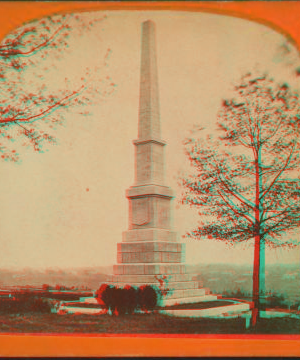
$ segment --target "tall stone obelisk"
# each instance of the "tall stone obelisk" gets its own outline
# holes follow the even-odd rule
[[[165,183],[165,167],[164,148],[166,144],[161,138],[159,102],[156,55],[155,32],[155,24],[151,21],[147,21],[142,24],[142,49],[140,83],[139,125],[138,130],[138,139],[133,141],[135,148],[135,184],[127,190],[126,195],[129,201],[129,230],[124,232],[122,242],[118,243],[118,265],[114,265],[114,275],[109,277],[108,281],[118,286],[130,285],[137,286],[148,284],[158,287],[162,280],[166,282],[165,286],[170,290],[163,300],[163,304],[169,304],[211,300],[217,297],[208,294],[207,289],[200,288],[198,283],[192,274],[186,274],[186,269],[184,263],[184,245],[178,242],[176,232],[171,229],[171,201],[173,197],[173,192]]]

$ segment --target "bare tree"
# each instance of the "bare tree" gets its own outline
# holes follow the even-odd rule
[[[201,239],[206,238],[220,240],[232,245],[254,239],[253,291],[253,308],[252,325],[255,326],[261,307],[260,296],[264,291],[265,246],[276,247],[295,247],[298,243],[293,233],[300,223],[299,211],[300,183],[296,173],[299,168],[299,135],[300,101],[298,92],[291,90],[287,84],[279,85],[266,76],[254,77],[248,73],[234,89],[233,99],[223,101],[217,120],[219,136],[215,138],[211,135],[186,139],[185,144],[186,153],[191,164],[196,169],[195,173],[182,176],[180,182],[184,189],[181,202],[197,208],[200,216],[199,226],[185,236]],[[287,234],[290,234],[293,240],[287,240]]]
[[[95,96],[104,95],[112,92],[114,86],[109,76],[100,79],[100,68],[84,69],[79,82],[65,78],[61,88],[55,89],[48,86],[42,73],[48,70],[45,64],[49,64],[49,58],[52,67],[59,62],[66,52],[69,46],[70,39],[78,37],[91,30],[94,25],[105,21],[105,17],[90,20],[80,15],[67,14],[44,18],[26,25],[9,34],[0,44],[0,155],[2,159],[10,161],[18,161],[20,157],[12,143],[19,137],[23,138],[23,144],[32,146],[35,151],[42,152],[44,143],[54,143],[56,138],[50,133],[56,126],[62,124],[66,111],[72,108],[85,105],[95,100]],[[101,65],[105,66],[106,57]]]

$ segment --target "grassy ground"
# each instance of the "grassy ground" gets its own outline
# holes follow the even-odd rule
[[[172,317],[165,315],[156,313],[152,314],[139,314],[119,316],[102,315],[98,316],[92,315],[68,315],[46,314],[6,315],[0,315],[0,333],[92,333],[100,334],[104,333],[111,334],[249,334],[253,333],[268,334],[300,334],[300,325],[298,319],[262,319],[255,331],[245,330],[245,319],[204,319],[197,318],[193,319]]]
[[[155,309],[161,309],[159,310],[166,309],[172,310],[183,309],[204,309],[222,306],[228,306],[234,304],[230,301],[226,301],[218,300],[219,301],[199,302],[200,303],[184,304],[174,305],[162,307],[158,307]],[[66,306],[70,306],[86,308],[97,308],[101,309],[103,308],[101,305],[92,303],[69,302],[68,302],[65,303]]]
[[[103,306],[102,306],[98,304],[90,303],[74,302],[67,302],[63,304],[70,307],[88,308],[94,308],[103,309]]]

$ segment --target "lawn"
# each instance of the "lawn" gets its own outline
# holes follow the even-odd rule
[[[139,314],[119,316],[101,315],[68,315],[46,314],[4,315],[0,315],[0,333],[62,333],[121,334],[249,334],[253,333],[262,334],[300,334],[300,323],[298,319],[279,318],[275,319],[262,319],[255,331],[245,330],[245,320],[240,318],[233,319],[178,318],[156,313],[151,314]]]
[[[188,309],[186,310],[193,309],[205,309],[223,306],[229,306],[233,304],[233,302],[231,301],[227,301],[219,300],[217,301],[201,302],[189,304],[182,304],[163,306],[164,307],[157,306],[156,309],[159,310],[173,310]],[[87,308],[98,308],[102,310],[103,306],[94,303],[72,302],[66,302],[65,305],[67,306]]]

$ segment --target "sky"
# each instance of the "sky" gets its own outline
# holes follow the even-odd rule
[[[178,172],[188,169],[187,161],[183,151],[183,139],[188,136],[194,125],[200,125],[213,132],[217,113],[223,98],[227,98],[234,84],[247,72],[257,70],[270,73],[279,81],[287,81],[294,86],[300,86],[292,71],[300,61],[297,50],[280,34],[268,27],[242,19],[227,16],[204,13],[157,11],[106,11],[107,18],[103,24],[95,26],[93,31],[79,38],[70,38],[70,47],[59,63],[45,75],[48,83],[58,84],[64,76],[75,77],[87,66],[92,67],[96,65],[103,68],[103,76],[110,76],[116,85],[114,93],[98,100],[90,109],[91,115],[87,116],[71,111],[63,127],[57,129],[58,145],[51,146],[45,154],[34,153],[31,149],[23,148],[23,164],[1,163],[0,192],[0,226],[1,250],[0,267],[61,267],[104,266],[116,264],[117,244],[122,238],[122,231],[128,230],[128,202],[125,196],[125,190],[134,184],[134,148],[132,140],[137,138],[138,122],[139,82],[141,22],[150,19],[156,23],[157,53],[162,138],[166,141],[166,182],[175,192],[177,196],[173,201],[173,224],[180,241],[183,234],[195,226],[197,219],[197,212],[179,204],[180,190],[177,183]],[[246,247],[228,247],[221,243],[205,239],[201,241],[186,240],[186,263],[253,263],[253,248],[250,241]],[[266,263],[299,262],[299,248],[292,251],[278,249],[266,252]],[[103,13],[84,13],[87,21]],[[110,48],[106,66],[103,60]]]

